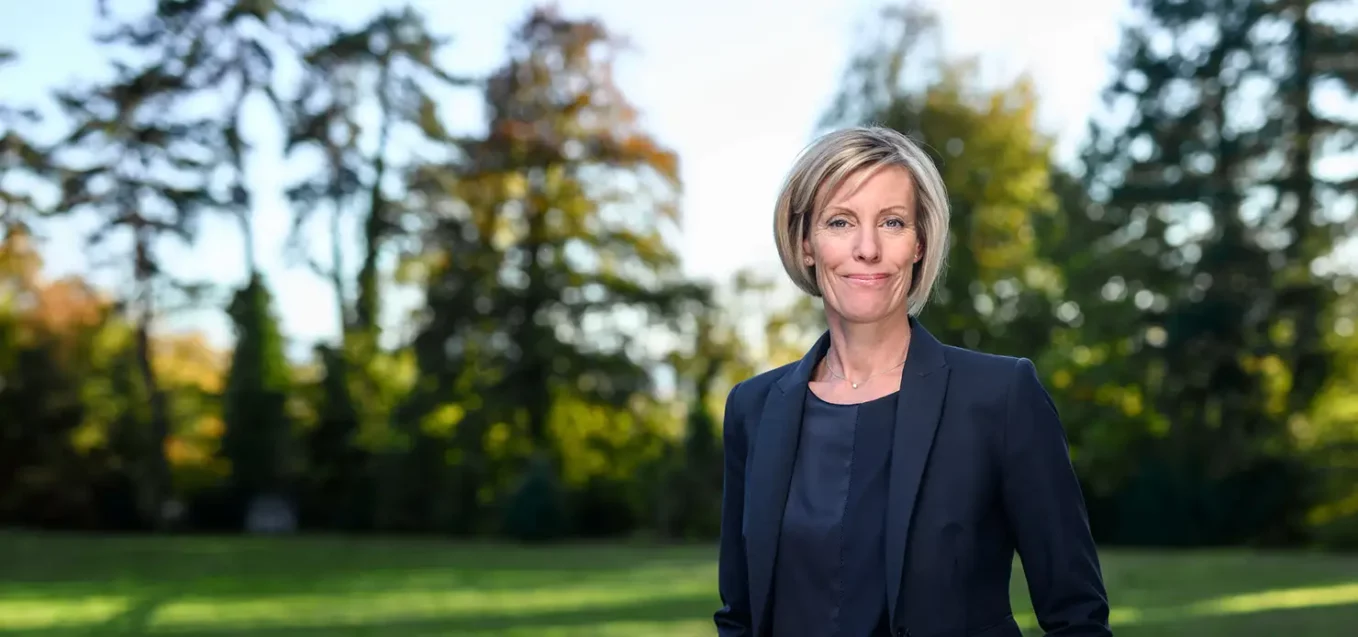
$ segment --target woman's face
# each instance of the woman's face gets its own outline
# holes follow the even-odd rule
[[[850,323],[872,323],[905,315],[914,265],[921,258],[923,248],[916,225],[915,188],[910,174],[905,168],[890,166],[852,175],[828,198],[828,206],[816,213],[809,236],[804,243],[808,264],[814,266],[827,311]]]

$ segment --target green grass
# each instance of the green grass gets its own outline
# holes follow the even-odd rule
[[[539,549],[453,543],[428,540],[91,537],[0,533],[0,636],[144,635],[348,637],[362,635],[440,635],[570,637],[648,636],[682,637],[714,635],[710,618],[715,606],[715,549],[708,547],[575,546]],[[1349,635],[1358,623],[1358,556],[1285,553],[1109,551],[1104,552],[1105,570],[1114,605],[1115,633],[1121,637],[1314,636]],[[1021,578],[1014,578],[1015,609],[1027,627],[1035,626]]]

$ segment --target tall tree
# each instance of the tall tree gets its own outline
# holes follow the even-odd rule
[[[677,258],[664,233],[677,222],[678,165],[675,155],[646,134],[611,74],[618,42],[600,21],[567,18],[553,8],[537,8],[514,31],[507,62],[486,82],[485,103],[489,119],[485,136],[465,143],[465,160],[451,166],[442,178],[430,173],[422,186],[441,218],[436,234],[436,270],[429,279],[429,315],[420,339],[422,366],[429,377],[465,383],[482,398],[475,422],[503,422],[546,459],[555,455],[552,434],[555,402],[570,396],[619,408],[651,385],[647,360],[655,361],[655,353],[642,350],[639,337],[674,313],[676,301],[689,292],[680,279]],[[529,494],[554,471],[543,468],[544,474],[524,485]],[[474,379],[461,375],[461,369],[480,371]]]
[[[96,37],[114,55],[120,46],[130,48],[141,61],[133,63],[114,58],[115,77],[108,82],[58,91],[58,102],[73,124],[70,134],[64,138],[58,157],[62,166],[62,196],[57,209],[65,213],[87,213],[99,222],[89,239],[92,249],[102,248],[116,236],[131,240],[120,261],[127,266],[133,283],[122,305],[136,326],[137,383],[145,392],[149,418],[141,435],[144,455],[135,470],[139,505],[144,521],[157,527],[165,525],[172,490],[165,446],[171,426],[166,398],[152,364],[152,324],[158,313],[158,302],[171,288],[192,289],[188,282],[175,280],[161,265],[157,250],[163,237],[192,243],[197,218],[220,205],[210,187],[220,125],[213,117],[193,116],[180,107],[195,94],[187,73],[203,55],[191,39],[170,37],[187,30],[185,22],[193,17],[176,9],[179,5],[165,5],[171,10],[152,14],[134,23],[120,24]]]
[[[318,151],[323,169],[289,188],[288,195],[296,210],[292,247],[304,248],[308,221],[323,210],[329,214],[330,264],[322,266],[306,254],[314,269],[328,278],[335,290],[343,337],[337,350],[325,353],[325,403],[319,427],[309,436],[310,458],[318,478],[314,486],[317,498],[355,501],[355,478],[366,475],[386,486],[406,471],[403,446],[389,435],[375,436],[374,431],[385,431],[405,389],[391,385],[391,374],[382,368],[402,364],[381,351],[381,262],[388,257],[409,224],[402,191],[409,172],[429,155],[444,161],[455,148],[437,106],[447,92],[468,82],[445,71],[439,58],[450,39],[432,32],[424,15],[410,7],[382,12],[354,29],[339,29],[305,52],[305,72],[300,93],[290,106],[288,152]],[[356,273],[346,264],[342,222],[352,214],[359,219],[360,251]],[[412,526],[397,513],[384,509],[377,522],[388,528]],[[378,466],[371,466],[373,446],[383,448]],[[357,448],[365,435],[380,442]],[[391,508],[399,498],[382,498]]]
[[[273,299],[257,262],[253,194],[246,182],[247,164],[252,148],[245,132],[246,115],[253,100],[262,99],[279,116],[284,115],[277,69],[282,61],[297,61],[304,43],[321,29],[304,11],[306,0],[205,0],[159,4],[154,19],[125,27],[127,36],[144,45],[156,41],[181,67],[187,91],[220,104],[222,119],[212,141],[215,179],[211,182],[219,211],[234,216],[241,226],[247,279],[226,308],[238,332],[224,399],[225,433],[222,447],[231,465],[231,481],[238,496],[248,502],[255,495],[282,491],[292,425],[285,408],[289,379],[278,320],[269,309]],[[168,23],[177,26],[175,31],[164,30]]]
[[[1354,26],[1326,20],[1338,3],[1317,1],[1195,0],[1175,3],[1141,0],[1132,4],[1140,16],[1124,33],[1114,80],[1104,95],[1111,115],[1094,128],[1087,174],[1099,215],[1098,259],[1120,271],[1103,282],[1109,299],[1142,318],[1128,345],[1144,359],[1145,384],[1167,421],[1151,452],[1164,462],[1142,476],[1146,496],[1129,502],[1157,503],[1158,511],[1134,507],[1124,512],[1148,520],[1136,540],[1214,542],[1296,534],[1299,510],[1306,505],[1288,457],[1294,447],[1293,431],[1331,373],[1323,335],[1332,330],[1335,283],[1322,266],[1358,221],[1329,212],[1351,194],[1353,174],[1335,175],[1321,164],[1324,156],[1351,145],[1358,121],[1321,106],[1325,95],[1352,96],[1358,77],[1343,56],[1358,44]],[[1236,499],[1248,499],[1250,506],[1229,506]]]

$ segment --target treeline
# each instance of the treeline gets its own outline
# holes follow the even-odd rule
[[[821,328],[814,302],[787,302],[769,274],[744,273],[718,285],[685,278],[672,242],[679,218],[678,157],[646,132],[609,71],[616,40],[602,22],[535,8],[518,24],[502,65],[485,77],[459,77],[438,63],[446,41],[413,9],[388,11],[355,28],[327,23],[302,1],[200,0],[163,3],[134,21],[109,17],[99,40],[117,62],[113,79],[58,90],[59,113],[0,110],[0,200],[6,225],[0,272],[0,524],[49,528],[228,531],[289,520],[308,530],[552,538],[646,533],[676,539],[714,535],[721,487],[719,416],[732,382],[801,354]],[[974,60],[954,59],[936,45],[933,17],[915,7],[888,7],[855,56],[824,126],[875,122],[914,134],[936,153],[953,199],[955,236],[945,281],[923,319],[936,336],[960,345],[1034,358],[1061,408],[1101,542],[1149,544],[1306,543],[1358,546],[1358,302],[1352,157],[1358,122],[1339,106],[1354,99],[1358,31],[1321,2],[1135,2],[1141,19],[1125,30],[1111,81],[1077,166],[1055,164],[1050,137],[1036,126],[1037,94],[1024,78],[1002,87],[977,84]],[[254,252],[258,186],[246,179],[254,150],[241,129],[248,109],[270,113],[284,134],[282,153],[308,170],[284,188],[296,230],[291,252],[332,284],[343,336],[302,362],[288,361],[269,283]],[[158,332],[156,323],[177,305],[212,303],[210,288],[177,277],[163,247],[197,241],[198,220],[213,214],[239,220],[250,274],[221,305],[236,328],[232,352],[214,352],[201,339]],[[36,232],[68,227],[72,214],[98,220],[90,245],[131,282],[113,292],[41,277]],[[453,131],[447,105],[455,92],[480,95],[487,121],[475,135]],[[396,327],[382,318],[400,288],[420,291],[419,309]],[[37,116],[61,117],[66,133],[53,144],[32,136]],[[351,257],[339,227],[360,227],[359,252]]]

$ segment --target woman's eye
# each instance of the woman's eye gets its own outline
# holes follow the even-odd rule
[[[906,223],[900,219],[890,219],[886,221],[889,226],[900,229],[906,228]]]
[[[837,228],[842,228],[847,226],[847,221],[841,218],[842,219],[834,219],[827,223],[828,227]]]

